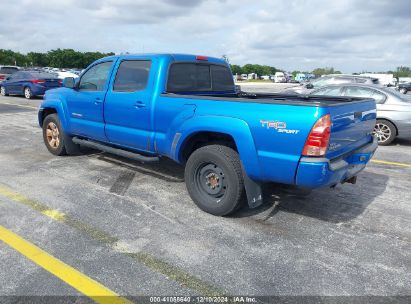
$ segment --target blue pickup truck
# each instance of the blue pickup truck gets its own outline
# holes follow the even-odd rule
[[[262,204],[261,184],[265,182],[289,184],[311,189],[347,182],[355,183],[358,172],[364,169],[377,147],[377,143],[372,134],[376,119],[376,107],[374,99],[268,94],[247,94],[236,90],[230,69],[226,62],[220,59],[203,56],[175,54],[112,55],[91,64],[77,80],[66,78],[63,83],[64,87],[47,91],[38,113],[39,124],[43,129],[43,139],[48,150],[54,155],[77,154],[81,144],[106,152],[146,162],[156,162],[162,157],[168,157],[185,166],[185,180],[190,197],[201,209],[215,215],[226,215],[236,210],[246,200],[251,208]]]

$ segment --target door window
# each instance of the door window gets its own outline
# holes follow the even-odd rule
[[[146,88],[149,76],[151,64],[151,61],[133,60],[128,60],[126,61],[122,61],[118,69],[114,83],[113,90],[119,92],[132,92],[144,90]]]
[[[85,73],[81,78],[79,85],[79,91],[103,91],[105,86],[107,82],[108,76],[112,65],[112,61],[109,61],[101,63],[95,65],[85,72]]]

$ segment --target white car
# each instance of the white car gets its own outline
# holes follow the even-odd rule
[[[59,79],[63,79],[69,77],[77,78],[80,77],[76,74],[69,72],[55,72],[53,73],[57,75]]]

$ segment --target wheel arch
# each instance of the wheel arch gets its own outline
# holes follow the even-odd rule
[[[49,103],[45,104],[42,104],[39,110],[38,114],[38,118],[39,126],[42,127],[43,125],[44,118],[51,114],[57,114],[58,116],[63,129],[64,129],[66,133],[68,129],[69,130],[68,126],[68,122],[66,117],[65,112],[61,103]]]
[[[184,163],[192,152],[201,147],[207,144],[216,143],[223,143],[235,149],[239,154],[246,173],[252,178],[258,179],[261,175],[255,143],[249,127],[245,121],[236,118],[219,116],[196,116],[186,121],[181,127],[180,131],[175,134],[173,142],[171,145],[171,157],[180,163]]]

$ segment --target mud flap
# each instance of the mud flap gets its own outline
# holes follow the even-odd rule
[[[248,204],[250,208],[255,208],[263,204],[262,191],[262,189],[261,184],[253,180],[249,177],[244,169],[244,166],[241,164],[244,182],[244,184],[246,192]]]

